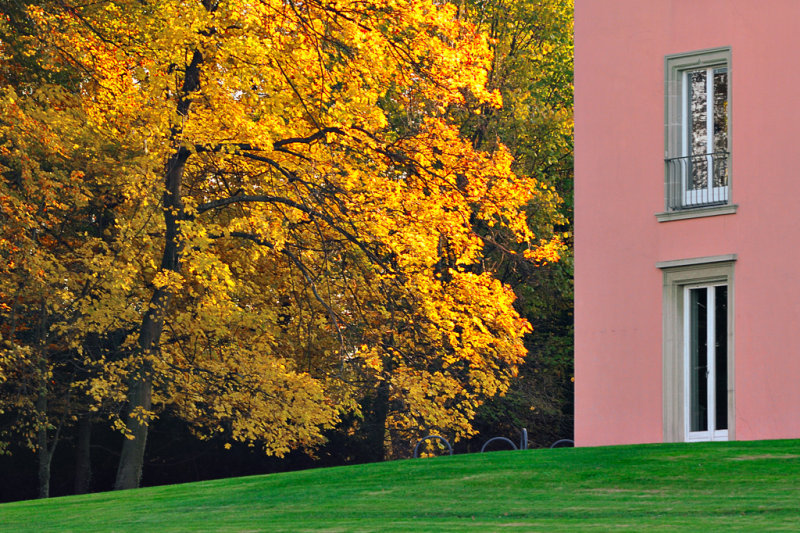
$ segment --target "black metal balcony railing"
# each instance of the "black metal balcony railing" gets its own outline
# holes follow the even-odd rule
[[[666,169],[666,183],[665,181],[667,210],[672,211],[727,204],[729,200],[729,177],[728,152],[716,152],[712,153],[665,159]]]

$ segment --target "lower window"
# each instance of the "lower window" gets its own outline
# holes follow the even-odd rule
[[[657,265],[663,271],[663,424],[664,440],[668,442],[726,440],[735,439],[734,342],[733,304],[735,255],[719,256],[662,262]]]

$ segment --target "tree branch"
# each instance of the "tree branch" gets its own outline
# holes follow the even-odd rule
[[[333,323],[340,342],[341,352],[345,352],[346,344],[342,333],[338,315],[335,311],[318,292],[315,281],[311,278],[311,273],[304,263],[293,253],[285,247],[278,251],[288,257],[292,263],[296,265],[311,289],[315,298],[326,310]],[[274,245],[258,236],[253,234],[242,232],[233,232],[229,235],[233,237],[242,238],[273,250],[276,249]]]
[[[320,219],[327,223],[330,227],[339,233],[349,241],[354,244],[366,254],[376,264],[383,265],[384,263],[373,251],[368,248],[364,242],[355,235],[341,227],[332,216],[309,207],[289,199],[281,197],[264,195],[243,195],[225,198],[202,204],[197,207],[198,215],[210,210],[237,203],[273,203],[286,205],[294,208],[307,214],[311,217]]]

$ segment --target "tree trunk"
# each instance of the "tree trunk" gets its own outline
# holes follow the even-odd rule
[[[48,498],[50,490],[50,475],[53,452],[58,438],[57,434],[53,442],[52,449],[49,445],[48,432],[48,367],[45,352],[45,347],[47,332],[47,311],[43,298],[40,308],[40,320],[38,326],[38,388],[36,402],[37,430],[37,445],[39,498]]]
[[[75,458],[76,470],[74,488],[74,494],[85,494],[91,492],[91,480],[92,476],[91,465],[91,454],[90,450],[92,425],[90,415],[84,414],[79,418],[78,425],[78,437],[76,447],[76,460]]]
[[[150,304],[141,324],[139,338],[139,346],[141,357],[140,366],[131,377],[128,395],[128,417],[126,424],[128,433],[124,440],[114,488],[118,490],[137,488],[141,479],[149,422],[147,412],[151,411],[153,379],[150,358],[157,354],[165,318],[173,297],[171,289],[164,287],[154,291]],[[181,193],[181,184],[186,162],[190,154],[186,149],[181,147],[169,159],[166,166],[165,189],[163,196],[163,214],[165,222],[165,243],[160,270],[177,272],[181,271],[180,258],[182,247],[179,234],[179,221],[185,217]]]
[[[38,498],[48,498],[50,490],[50,476],[52,457],[52,450],[48,447],[47,417],[47,395],[46,384],[40,386],[44,388],[44,391],[40,390],[37,400],[37,408],[39,417],[37,435],[38,482],[39,487]]]
[[[137,488],[141,479],[149,421],[142,411],[150,411],[152,406],[152,395],[153,379],[150,358],[157,354],[165,318],[173,297],[172,289],[165,287],[155,290],[140,328],[139,345],[141,364],[131,377],[128,394],[128,418],[126,422],[129,437],[124,440],[114,488],[118,490]],[[182,249],[180,235],[180,221],[186,218],[182,196],[182,180],[186,162],[191,154],[185,147],[181,146],[182,125],[175,125],[170,132],[171,139],[178,146],[166,162],[162,211],[165,225],[164,248],[161,264],[161,271],[181,272],[180,258]],[[200,87],[200,66],[204,60],[202,54],[195,49],[190,63],[186,66],[180,97],[177,102],[176,109],[178,115],[184,117],[183,124],[188,117],[193,95]]]
[[[50,488],[50,477],[52,454],[44,447],[40,447],[38,451],[38,483],[39,487],[38,496],[40,498],[49,498]]]
[[[377,386],[368,423],[367,431],[367,435],[369,451],[369,460],[377,462],[385,460],[385,442],[386,422],[388,414],[389,404],[389,384],[383,379]]]
[[[140,416],[136,416],[136,412],[142,410],[149,411],[152,406],[152,376],[148,369],[142,368],[136,380],[129,391],[130,412],[126,425],[129,432],[124,441],[118,467],[114,489],[118,490],[138,488],[141,478],[149,424],[148,420]]]
[[[50,445],[48,435],[48,423],[47,410],[48,406],[46,373],[42,378],[36,404],[38,413],[37,446],[39,498],[48,498],[50,494],[50,478],[52,459],[59,437],[59,429],[56,432]]]

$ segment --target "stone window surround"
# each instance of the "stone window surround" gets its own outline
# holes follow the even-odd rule
[[[712,283],[725,283],[728,287],[728,440],[735,440],[735,372],[734,313],[735,305],[734,266],[737,259],[736,253],[716,256],[659,262],[655,265],[663,272],[663,293],[662,308],[663,334],[662,355],[663,373],[662,377],[663,403],[663,442],[686,442],[684,399],[684,344],[683,340],[684,288],[689,285]]]
[[[687,70],[723,65],[727,65],[728,75],[728,100],[729,104],[728,117],[728,154],[732,153],[732,108],[731,99],[732,75],[731,46],[667,55],[665,58],[665,157],[676,157],[677,146],[681,146],[681,138],[683,131],[681,116],[682,116],[683,72]],[[655,215],[659,222],[722,215],[734,214],[738,206],[732,203],[732,177],[728,184],[728,203],[724,205],[688,209],[674,211],[666,210]],[[732,159],[729,157],[728,166],[731,177],[733,176]],[[664,197],[665,209],[669,200]],[[667,178],[665,168],[665,183]]]

